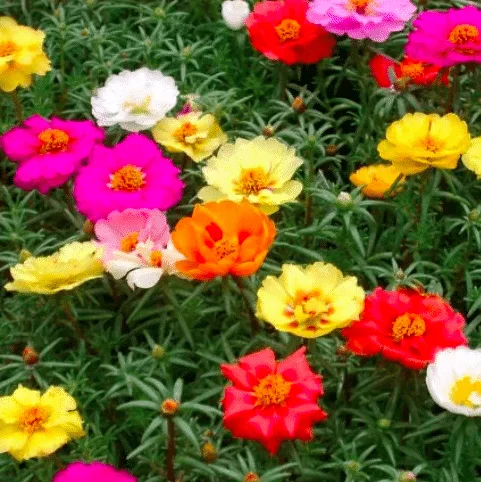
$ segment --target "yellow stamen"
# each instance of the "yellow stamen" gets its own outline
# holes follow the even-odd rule
[[[284,379],[283,375],[277,374],[271,374],[260,380],[259,384],[253,388],[253,392],[256,398],[255,406],[261,406],[264,408],[272,404],[279,405],[283,404],[286,400],[291,390],[291,383]]]
[[[121,239],[121,250],[124,252],[128,253],[134,251],[138,243],[139,232],[133,232],[128,234]]]
[[[349,2],[348,6],[351,7],[349,8],[356,11],[356,13],[363,14],[367,13],[368,9],[368,8],[372,2],[372,0],[348,0]]]
[[[281,42],[284,42],[290,40],[295,40],[299,39],[301,26],[296,20],[287,18],[282,20],[280,24],[275,27],[277,33]]]
[[[49,415],[48,411],[42,407],[30,407],[25,410],[20,419],[20,423],[23,428],[23,430],[29,434],[31,434],[41,429],[44,422],[45,422]]]
[[[174,131],[173,135],[179,142],[186,143],[192,143],[192,140],[187,140],[186,138],[193,136],[197,133],[198,130],[196,126],[191,123],[187,121],[182,124],[178,129]]]
[[[404,337],[419,336],[423,335],[426,330],[426,325],[424,319],[420,316],[416,314],[412,313],[405,313],[397,318],[394,322],[392,328],[392,335],[395,342],[400,342]]]
[[[273,183],[269,178],[268,174],[261,168],[255,168],[253,169],[243,169],[239,179],[234,181],[234,189],[237,194],[249,195],[253,194],[257,194],[264,189],[268,189]]]
[[[218,258],[220,260],[237,253],[238,245],[233,239],[223,238],[215,243],[214,248]]]
[[[108,187],[114,190],[137,191],[144,187],[146,183],[144,179],[145,175],[140,168],[136,166],[131,164],[127,164],[114,173],[110,175],[110,183],[107,184]]]
[[[156,251],[152,251],[150,257],[150,264],[155,267],[162,267],[162,252],[158,250],[154,250]]]
[[[42,154],[53,152],[63,152],[67,149],[69,142],[70,138],[68,134],[63,130],[47,128],[39,134],[38,133],[38,138],[41,143],[39,151]]]
[[[478,403],[474,403],[471,399],[473,394],[477,395],[479,399],[481,396],[481,379],[473,380],[470,376],[465,376],[465,377],[458,379],[454,384],[451,389],[450,395],[450,399],[457,405],[462,405],[471,408],[477,408],[481,405]]]

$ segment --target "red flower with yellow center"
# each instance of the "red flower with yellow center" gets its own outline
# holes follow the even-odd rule
[[[222,374],[233,384],[226,388],[222,403],[224,410],[224,425],[235,437],[259,441],[272,454],[277,452],[282,440],[297,440],[310,441],[313,437],[312,425],[325,419],[327,415],[318,405],[317,400],[324,394],[320,376],[312,372],[305,355],[305,346],[282,361],[276,362],[274,352],[269,348],[240,358],[237,364],[221,365]]]
[[[347,339],[346,348],[359,356],[372,356],[381,353],[385,358],[398,362],[411,369],[421,369],[433,361],[437,352],[442,349],[462,345],[466,345],[467,341],[463,331],[465,324],[464,318],[458,313],[443,299],[439,295],[406,289],[387,291],[381,288],[376,288],[365,300],[365,309],[360,320],[342,330],[343,336]]]
[[[272,60],[277,60],[289,65],[297,63],[316,63],[323,58],[330,57],[335,43],[335,38],[322,27],[313,24],[306,20],[306,13],[310,3],[306,0],[281,0],[275,1],[267,0],[255,4],[253,11],[246,20],[245,25],[247,26],[251,42],[254,48]]]

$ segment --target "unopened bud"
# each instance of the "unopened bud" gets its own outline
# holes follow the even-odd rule
[[[34,365],[38,362],[39,358],[39,353],[38,355],[37,351],[30,347],[26,346],[23,350],[22,352],[22,356],[24,363],[30,366]]]
[[[164,9],[160,7],[156,7],[154,11],[154,15],[161,18],[164,17],[165,17],[166,14]]]
[[[266,137],[271,137],[275,134],[275,130],[273,126],[269,125],[266,125],[263,129],[262,134]]]
[[[164,348],[160,345],[156,344],[152,349],[151,354],[153,358],[158,359],[159,359],[165,356],[166,352]]]
[[[468,213],[468,217],[469,221],[474,222],[478,221],[480,217],[481,213],[479,209],[476,209],[478,208],[472,210]]]
[[[383,418],[378,420],[378,426],[381,428],[386,429],[390,427],[391,425],[391,420],[386,418]]]
[[[402,482],[412,482],[417,480],[416,474],[414,472],[410,471],[405,471],[400,474],[399,481]]]
[[[347,469],[352,472],[359,472],[361,468],[361,464],[359,462],[352,460],[351,461],[347,461],[346,464]]]
[[[249,5],[245,0],[227,0],[222,3],[222,16],[226,24],[230,29],[235,30],[239,30],[244,27],[245,21],[249,15],[250,12]]]
[[[181,55],[184,57],[190,57],[192,53],[192,48],[189,46],[185,46],[181,51]]]
[[[167,399],[162,402],[161,409],[161,413],[165,416],[167,417],[172,416],[176,414],[180,405],[180,402],[176,400],[172,399]]]
[[[331,156],[335,155],[338,151],[338,146],[334,144],[331,144],[326,147],[326,154],[330,156]]]
[[[351,194],[347,193],[348,192],[341,191],[337,197],[338,204],[344,207],[346,207],[351,206],[353,202]]]
[[[208,429],[204,431],[203,436],[209,438],[215,437],[214,436],[215,434],[214,433],[211,429]]]
[[[302,97],[298,96],[293,100],[293,101],[291,105],[292,109],[298,113],[300,114],[304,112],[305,112],[306,108],[307,108]]]
[[[85,29],[81,30],[80,35],[84,37],[88,36],[89,34],[89,30],[87,28],[83,28]]]
[[[257,474],[253,472],[248,472],[244,477],[243,482],[258,482],[261,480],[258,474]]]
[[[29,251],[25,249],[22,249],[19,254],[19,259],[21,263],[25,262],[28,258],[32,257],[32,253]]]
[[[93,235],[94,233],[94,225],[90,220],[86,220],[83,225],[83,232],[88,235]]]
[[[216,447],[211,442],[207,442],[202,445],[201,450],[201,454],[204,461],[208,463],[212,463],[216,461],[218,456]]]
[[[394,279],[397,281],[402,281],[406,278],[406,274],[405,273],[402,269],[398,269],[395,273],[394,275]]]
[[[349,351],[346,346],[347,345],[342,345],[336,350],[336,354],[339,356],[348,356],[350,352]]]

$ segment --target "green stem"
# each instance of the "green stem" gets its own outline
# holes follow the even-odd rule
[[[16,118],[18,124],[21,124],[23,121],[23,109],[22,104],[18,95],[18,92],[15,90],[10,94],[14,105],[15,114]]]
[[[448,100],[446,108],[446,113],[455,112],[458,110],[459,99],[460,95],[460,81],[461,65],[458,65],[453,68],[453,76],[451,84],[449,90]]]
[[[246,287],[241,277],[232,276],[233,279],[238,288],[243,299],[247,310],[250,323],[251,333],[254,337],[260,330],[260,325],[258,320],[252,307],[249,299],[246,292]]]
[[[175,474],[174,463],[176,447],[175,446],[175,426],[172,418],[168,418],[167,421],[168,436],[167,447],[166,466],[166,470],[167,480],[170,482],[175,482]]]

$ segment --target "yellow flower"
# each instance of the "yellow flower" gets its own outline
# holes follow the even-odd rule
[[[0,90],[7,92],[12,92],[18,87],[29,87],[32,82],[32,74],[45,75],[50,69],[50,62],[43,50],[43,43],[45,35],[42,31],[33,29],[26,26],[18,25],[15,20],[9,17],[0,17]]]
[[[16,459],[20,461],[36,457],[42,457],[50,455],[72,439],[76,439],[85,435],[75,399],[62,388],[54,386],[49,387],[42,396],[39,391],[29,389],[19,385],[12,395],[0,397],[0,453],[8,452]]]
[[[333,265],[321,262],[317,262],[304,268],[296,265],[286,264],[282,265],[282,272],[279,277],[267,276],[258,291],[257,316],[273,325],[279,331],[289,332],[301,337],[314,338],[325,335],[336,329],[345,327],[357,320],[364,307],[365,292],[357,283],[357,278],[352,276],[344,276],[342,272]]]
[[[302,189],[302,182],[290,180],[297,168],[304,162],[296,156],[294,151],[275,139],[266,139],[261,136],[251,140],[237,139],[235,144],[226,144],[221,147],[216,157],[210,158],[202,170],[208,185],[199,191],[198,196],[203,202],[223,200],[230,200],[238,202],[245,198],[269,215],[279,209],[279,205],[287,202],[294,201]]]
[[[381,158],[391,161],[401,172],[407,175],[419,173],[430,167],[445,169],[452,169],[456,168],[460,156],[466,152],[470,144],[470,135],[468,131],[467,124],[456,115],[451,113],[442,117],[436,114],[427,115],[422,113],[405,114],[402,119],[390,125],[386,133],[386,139],[380,142],[378,149]]]
[[[462,162],[467,168],[475,173],[478,179],[481,179],[481,136],[473,139],[470,147],[466,153],[462,157]]]
[[[389,190],[401,173],[397,167],[390,165],[374,165],[362,167],[350,175],[350,181],[358,187],[363,186],[362,191],[365,196],[375,198],[383,198],[386,192]],[[398,185],[405,182],[405,177],[403,176],[399,181]],[[396,194],[400,191],[396,189],[392,194]]]
[[[62,290],[69,290],[89,280],[101,277],[104,271],[102,263],[100,250],[91,242],[74,242],[64,246],[57,252],[52,255],[44,257],[29,257],[22,263],[11,268],[11,274],[14,281],[5,285],[6,290],[32,293],[47,294],[53,294]]]
[[[165,118],[158,122],[152,129],[152,133],[155,140],[170,152],[185,152],[193,161],[198,162],[212,155],[215,150],[221,145],[227,142],[227,137],[215,120],[215,117],[211,114],[202,115],[198,112],[193,112],[174,118]]]

